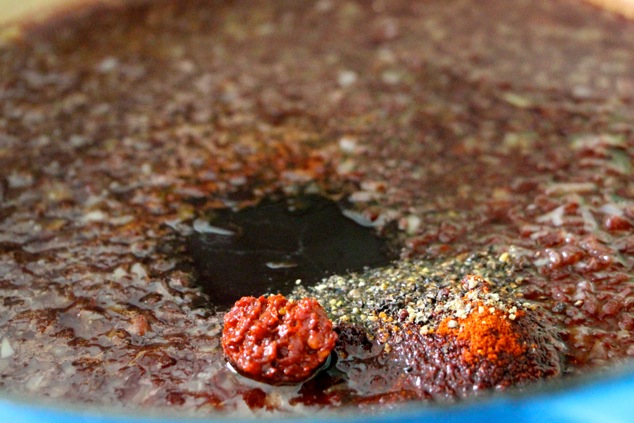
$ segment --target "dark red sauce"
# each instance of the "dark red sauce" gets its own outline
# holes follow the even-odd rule
[[[619,365],[634,356],[634,298],[632,287],[634,260],[634,125],[634,24],[581,3],[565,0],[508,1],[232,2],[187,0],[144,2],[92,11],[27,29],[21,37],[0,46],[0,386],[3,391],[108,406],[174,408],[190,414],[251,409],[296,410],[303,406],[383,407],[409,400],[444,402],[555,377],[570,377]],[[346,213],[384,235],[389,224],[399,227],[391,242],[402,246],[399,258],[392,266],[336,275],[313,286],[296,286],[293,294],[318,296],[339,336],[333,365],[301,385],[275,387],[258,386],[227,368],[220,342],[224,316],[197,287],[191,254],[181,247],[197,221],[220,209],[249,207],[281,191],[289,196],[311,192],[352,203]],[[516,342],[508,354],[485,342],[482,356],[460,328],[480,312],[477,301],[467,311],[469,288],[461,285],[467,275],[480,275],[491,286],[482,298],[494,304],[491,314],[511,321],[504,333]]]

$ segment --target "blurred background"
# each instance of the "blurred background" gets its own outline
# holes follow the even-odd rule
[[[25,17],[39,19],[46,17],[47,15],[61,6],[74,3],[79,3],[80,0],[0,0],[0,25],[10,22],[14,22]]]

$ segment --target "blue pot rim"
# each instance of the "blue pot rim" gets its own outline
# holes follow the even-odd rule
[[[592,373],[582,377],[566,378],[539,384],[520,392],[515,391],[476,398],[457,404],[440,406],[421,403],[410,403],[373,414],[367,414],[355,409],[324,411],[306,410],[306,416],[288,416],[264,412],[238,416],[221,413],[204,416],[190,416],[163,410],[135,410],[85,405],[24,396],[0,395],[0,421],[15,423],[77,423],[84,422],[107,423],[141,423],[250,422],[256,419],[292,421],[300,421],[308,423],[352,423],[356,422],[399,423],[423,420],[427,423],[448,422],[472,423],[493,421],[528,422],[594,422],[598,423],[629,422],[634,419],[634,362],[599,373]]]

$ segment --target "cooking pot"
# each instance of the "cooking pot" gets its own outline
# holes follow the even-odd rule
[[[521,393],[508,393],[475,400],[470,400],[454,406],[406,405],[400,408],[394,408],[372,416],[343,411],[325,412],[302,418],[304,422],[407,422],[417,420],[431,422],[451,421],[472,422],[498,421],[583,422],[608,422],[631,421],[634,414],[634,366],[622,366],[605,372],[591,374],[581,378],[544,383]],[[173,414],[106,409],[102,407],[52,401],[42,398],[6,395],[0,392],[0,421],[20,423],[35,422],[79,422],[90,421],[107,423],[124,422],[172,422],[203,421],[207,422],[234,421],[253,421],[253,417],[238,417],[219,414],[202,418],[189,418]],[[0,0],[0,25],[4,25],[3,33],[8,34],[24,19],[31,21],[44,19],[51,14],[62,11],[78,0]],[[284,419],[277,415],[258,415],[257,418]]]
[[[256,417],[278,421],[300,421],[308,423],[332,422],[337,423],[369,422],[384,423],[402,423],[415,421],[436,422],[488,422],[495,421],[572,423],[579,422],[607,423],[630,422],[634,411],[634,404],[631,399],[634,392],[634,367],[621,368],[600,376],[594,375],[578,380],[549,384],[520,395],[508,394],[448,407],[407,406],[375,415],[360,415],[356,413],[336,412],[290,419],[274,415]],[[16,423],[32,423],[36,422],[65,423],[93,422],[98,423],[164,423],[254,421],[254,417],[250,418],[219,415],[202,418],[184,418],[176,413],[172,414],[115,410],[71,404],[56,403],[38,398],[4,396],[0,397],[0,421]]]

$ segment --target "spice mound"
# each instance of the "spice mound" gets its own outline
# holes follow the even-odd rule
[[[357,389],[357,394],[364,396],[371,392],[385,396],[398,392],[410,399],[425,399],[440,402],[452,402],[457,399],[489,394],[493,390],[500,390],[523,387],[541,380],[561,375],[562,367],[557,338],[530,312],[513,322],[501,323],[500,311],[496,310],[492,315],[495,325],[482,324],[482,330],[489,334],[462,335],[474,329],[462,329],[475,322],[480,312],[476,311],[456,327],[444,331],[442,324],[436,332],[423,333],[415,324],[404,324],[399,329],[389,328],[389,336],[384,343],[360,333],[358,327],[348,324],[339,328],[342,341],[336,351],[340,358],[337,364],[338,369],[348,374],[353,374],[351,381]],[[357,376],[353,371],[365,364],[365,375]],[[367,347],[361,352],[348,342],[358,342]],[[501,334],[498,338],[494,332],[507,323],[509,328],[500,330]],[[387,328],[382,322],[379,328]]]
[[[548,326],[537,310],[527,308],[523,309],[513,304],[504,304],[499,300],[499,295],[490,292],[489,283],[481,277],[469,275],[462,280],[467,292],[462,299],[464,306],[458,313],[452,313],[441,321],[433,335],[434,340],[453,347],[443,349],[443,354],[455,355],[455,362],[459,363],[458,369],[474,388],[498,388],[523,385],[528,382],[561,374],[561,361],[557,337],[552,327]]]
[[[295,301],[286,299],[283,295],[273,295],[268,297],[244,297],[237,301],[232,309],[225,315],[222,339],[222,347],[227,358],[236,371],[249,378],[270,384],[278,385],[299,383],[307,379],[325,363],[337,340],[332,324],[322,306],[314,299],[306,298]]]
[[[448,402],[496,390],[526,386],[537,381],[562,376],[564,347],[558,327],[534,304],[520,298],[510,275],[517,271],[509,263],[501,262],[486,268],[482,263],[493,263],[488,254],[483,253],[435,264],[418,260],[351,276],[347,283],[343,278],[332,277],[310,291],[298,289],[304,296],[313,291],[326,306],[328,313],[335,316],[339,338],[335,350],[337,357],[336,369],[347,376],[349,385],[355,389],[348,394],[356,397],[388,400],[392,395],[408,398]],[[351,311],[342,301],[339,307],[337,301],[347,289],[347,302],[353,302]]]

